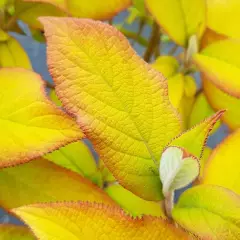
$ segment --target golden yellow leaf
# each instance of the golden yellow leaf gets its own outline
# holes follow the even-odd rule
[[[235,132],[230,135],[217,146],[213,151],[209,159],[204,172],[202,183],[207,184],[212,184],[222,186],[231,190],[239,194],[240,194],[240,170],[239,166],[240,158],[239,152],[240,134],[240,130],[236,130]]]
[[[4,167],[26,162],[43,155],[60,147],[83,137],[83,134],[74,120],[65,113],[56,107],[46,96],[44,87],[44,83],[39,75],[28,70],[13,68],[2,68],[0,71],[0,110],[1,114],[0,119],[1,138],[0,143],[0,167]]]
[[[120,185],[116,183],[114,184],[110,184],[107,188],[106,186],[105,190],[110,197],[120,206],[127,212],[133,216],[149,215],[154,216],[158,216],[164,217],[163,210],[161,204],[158,202],[151,201],[147,201],[137,196]]]
[[[70,240],[91,239],[137,240],[138,239],[152,240],[154,239],[183,240],[192,239],[184,232],[180,228],[176,228],[167,221],[161,218],[146,216],[134,219],[126,215],[117,207],[111,207],[100,204],[86,203],[82,202],[76,203],[66,203],[37,204],[35,205],[25,206],[12,210],[28,224],[39,239],[40,240],[52,240],[56,239],[61,240],[72,239]]]
[[[162,27],[174,41],[178,44],[182,46],[187,46],[189,38],[193,35],[196,35],[200,39],[202,35],[205,28],[206,22],[206,7],[205,0],[186,0],[182,1],[176,0],[146,0],[147,7],[151,13]]]
[[[239,79],[240,71],[240,57],[239,59],[240,51],[240,40],[226,39],[228,40],[223,40],[215,42],[209,45],[200,52],[200,53],[193,56],[194,61],[197,66],[202,73],[206,76],[208,80],[215,84],[218,88],[227,93],[233,96],[240,98],[240,83]]]
[[[209,103],[212,107],[213,109],[217,111],[221,109],[225,109],[227,110],[223,116],[222,117],[222,121],[228,125],[230,129],[234,130],[239,128],[240,126],[240,110],[239,112],[240,106],[240,99],[238,98],[233,97],[224,92],[220,90],[212,83],[205,78],[203,78],[203,86],[204,92]]]
[[[75,201],[82,200],[80,201],[101,202],[110,205],[115,205],[114,201],[105,193],[99,188],[88,180],[75,173],[54,164],[44,159],[39,158],[24,164],[9,168],[0,169],[0,182],[5,183],[0,185],[1,198],[0,199],[0,206],[8,210],[14,208],[25,205],[42,202],[69,201]]]
[[[162,200],[161,185],[158,170],[158,161],[165,146],[174,136],[180,132],[180,123],[177,113],[170,103],[168,98],[167,83],[164,77],[157,71],[153,69],[138,56],[133,50],[126,39],[121,33],[111,26],[98,21],[67,18],[42,18],[48,43],[48,61],[50,70],[55,83],[58,96],[67,110],[76,116],[86,135],[93,143],[95,148],[106,165],[121,185],[146,200]]]
[[[240,16],[240,1],[238,0],[207,0],[207,26],[218,33],[229,36],[230,37],[236,38],[240,38],[239,26]]]
[[[15,38],[9,36],[7,40],[5,41],[0,41],[0,67],[22,67],[28,69],[32,69],[31,63],[29,58],[27,54],[19,43]]]
[[[88,18],[100,20],[104,20],[113,18],[116,15],[128,7],[132,4],[132,0],[106,0],[102,1],[96,0],[85,1],[73,0],[24,0],[27,2],[40,3],[47,3],[57,7],[72,16],[82,18]],[[46,15],[41,15],[44,16],[48,16]],[[50,16],[54,16],[52,15],[47,15]]]
[[[187,190],[180,197],[179,201],[174,207],[172,214],[174,220],[178,223],[184,228],[193,233],[197,235],[202,239],[220,240],[238,240],[240,236],[239,215],[240,217],[240,196],[227,189],[218,186],[210,185],[200,185]]]

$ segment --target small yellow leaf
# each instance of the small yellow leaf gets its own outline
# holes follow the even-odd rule
[[[21,226],[9,224],[0,224],[0,239],[3,240],[34,240],[35,238],[34,236],[28,228],[24,226]]]
[[[219,88],[223,91],[232,95],[236,97],[240,98],[240,82],[238,77],[240,74],[240,57],[239,59],[240,51],[240,40],[235,40],[229,39],[227,40],[223,40],[215,42],[209,45],[200,52],[200,53],[193,56],[194,61],[201,72],[213,83]]]
[[[197,35],[198,39],[200,39],[202,35],[205,28],[206,22],[206,8],[204,0],[186,0],[182,1],[176,0],[146,0],[147,7],[151,13],[156,19],[157,21],[162,27],[176,43],[182,46],[187,46],[188,40],[192,35]]]
[[[178,136],[170,142],[169,146],[176,146],[185,149],[187,153],[188,153],[200,159],[202,155],[204,146],[205,146],[208,137],[210,132],[216,123],[220,118],[225,111],[226,110],[221,110],[192,128],[184,132]]]
[[[28,69],[32,69],[31,63],[29,58],[27,54],[19,43],[15,38],[9,36],[7,40],[5,41],[0,41],[0,67],[22,67]]]
[[[45,3],[44,7],[47,2],[50,5],[55,6],[65,12],[72,16],[82,18],[89,18],[99,20],[104,20],[113,18],[116,15],[120,12],[124,10],[132,4],[132,0],[106,0],[102,1],[96,0],[85,1],[73,0],[25,0],[25,2],[32,2],[38,4],[39,4],[39,2]],[[56,16],[57,15],[53,15],[49,14],[48,16]],[[38,15],[41,16],[47,16],[46,14],[42,15]]]
[[[233,97],[224,92],[220,90],[212,83],[205,78],[203,78],[203,86],[204,92],[209,103],[212,107],[213,109],[217,111],[221,109],[228,109],[222,117],[222,121],[228,125],[230,129],[234,130],[239,128],[240,126],[240,110],[239,112],[240,106],[240,99],[238,98]]]
[[[7,41],[8,40],[10,36],[4,31],[0,28],[0,42],[5,41]]]
[[[184,94],[185,96],[190,98],[191,97],[195,96],[195,95],[197,91],[197,87],[195,79],[191,76],[190,75],[186,75],[184,78]]]
[[[100,204],[86,203],[82,202],[74,203],[66,203],[37,204],[28,206],[24,206],[13,210],[13,212],[19,216],[28,224],[39,239],[40,240],[51,240],[56,239],[61,240],[72,239],[70,240],[91,239],[103,239],[126,240],[136,240],[141,239],[150,240],[154,239],[183,240],[192,239],[184,232],[180,228],[176,228],[168,222],[162,218],[146,216],[134,219],[126,215],[117,207],[111,207]]]
[[[45,93],[44,83],[38,74],[27,70],[15,68],[2,68],[0,71],[0,114],[1,112],[0,121],[1,136],[0,145],[0,167],[4,167],[26,162],[56,149],[64,145],[77,140],[83,137],[83,134],[74,120],[65,113],[53,105],[53,103],[48,100]]]
[[[238,0],[207,0],[207,26],[218,33],[226,35],[233,38],[240,38],[239,24],[240,20],[240,1]]]
[[[41,29],[43,28],[42,24],[38,21],[38,17],[43,16],[56,16],[60,17],[67,16],[67,14],[59,8],[51,4],[42,2],[41,0],[35,1],[34,2],[22,0],[16,0],[15,7],[15,15],[21,20],[26,23],[30,26],[37,29]]]
[[[206,118],[209,117],[214,114],[214,110],[212,108],[209,104],[204,93],[200,93],[196,98],[190,117],[189,122],[189,128],[193,127]],[[216,132],[216,131],[220,126],[220,122],[218,121],[215,125],[212,131],[212,133]],[[211,94],[213,94],[212,92]]]
[[[102,202],[111,205],[115,205],[114,201],[105,193],[99,188],[88,180],[75,173],[54,164],[44,159],[35,159],[34,161],[9,168],[0,169],[0,182],[5,184],[0,184],[0,189],[1,195],[0,202],[0,206],[8,210],[14,208],[25,205],[41,202],[66,201],[79,201]]]
[[[240,235],[240,227],[239,223],[240,209],[240,196],[234,193],[227,189],[218,186],[208,185],[202,185],[189,189],[182,194],[178,202],[175,206],[172,212],[173,219],[182,226],[182,227],[204,239],[219,240],[235,240],[239,239]]]
[[[205,184],[213,184],[222,186],[227,188],[239,194],[240,194],[240,170],[239,166],[240,158],[239,150],[240,138],[240,130],[236,130],[235,132],[230,135],[217,146],[213,151],[209,159],[205,169],[202,182]]]
[[[96,150],[108,168],[121,185],[135,194],[147,200],[162,200],[161,185],[158,170],[158,161],[165,146],[174,136],[180,132],[180,122],[177,113],[169,101],[166,80],[159,72],[153,69],[139,57],[131,47],[127,40],[121,33],[111,26],[98,21],[68,18],[42,18],[48,43],[48,60],[50,71],[55,83],[58,96],[67,110],[76,116],[86,135],[93,143]],[[63,54],[62,48],[66,49]]]
[[[152,65],[152,67],[160,72],[167,78],[171,77],[177,73],[179,69],[179,64],[175,57],[169,56],[159,56]]]
[[[63,147],[58,150],[56,150],[51,153],[44,156],[44,158],[45,158],[53,162],[58,165],[62,166],[75,172],[97,183],[99,179],[98,178],[99,176],[97,166],[95,161],[89,149],[84,142],[82,142],[78,141],[67,145]]]
[[[170,101],[174,107],[178,109],[181,103],[182,97],[183,99],[184,91],[184,76],[180,73],[179,73],[175,75],[169,78],[168,77],[168,81],[169,97]]]
[[[105,190],[110,197],[121,207],[127,212],[133,216],[149,215],[154,216],[159,216],[164,217],[163,211],[159,202],[149,201],[147,201],[135,195],[131,192],[127,190],[120,185],[116,183],[117,184],[110,184]]]

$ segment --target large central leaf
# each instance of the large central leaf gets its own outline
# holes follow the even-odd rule
[[[163,76],[146,64],[133,50],[123,35],[114,28],[103,23],[90,20],[66,18],[42,18],[48,43],[48,62],[50,71],[56,84],[56,91],[65,108],[70,112],[76,115],[88,138],[93,142],[96,149],[107,166],[119,182],[126,188],[145,199],[150,200],[158,200],[162,198],[160,180],[158,174],[158,162],[164,147],[180,130],[180,125],[177,114],[169,102],[166,81]]]

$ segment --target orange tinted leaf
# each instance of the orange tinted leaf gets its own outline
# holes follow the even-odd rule
[[[239,166],[240,158],[239,150],[240,138],[240,130],[236,130],[235,132],[230,135],[217,146],[213,151],[209,159],[204,172],[203,177],[203,184],[212,184],[222,186],[226,188],[230,189],[240,195],[240,170]]]
[[[45,3],[49,3],[59,8],[68,13],[72,16],[82,18],[86,18],[97,19],[101,20],[110,19],[116,15],[123,10],[130,6],[132,2],[132,0],[106,0],[102,1],[96,0],[85,1],[73,0],[26,0],[24,1],[30,2],[34,2],[38,3],[40,2]],[[47,15],[50,16],[54,16],[52,15]]]
[[[77,174],[56,165],[44,159],[38,159],[24,164],[9,168],[1,169],[0,172],[0,182],[5,183],[0,185],[0,193],[1,191],[0,205],[5,208],[9,209],[29,204],[41,202],[64,201],[74,201],[78,200],[99,202],[103,202],[107,204],[114,204],[114,202],[99,188],[86,179]]]
[[[0,71],[0,110],[1,114],[0,119],[1,138],[0,143],[0,166],[3,167],[25,162],[54,150],[68,143],[83,137],[83,135],[79,128],[72,118],[71,118],[55,106],[47,99],[44,88],[44,83],[41,79],[40,76],[33,72],[24,69],[2,68]]]
[[[27,227],[14,225],[8,224],[0,224],[0,239],[3,240],[34,240],[35,238],[34,236]]]
[[[161,74],[145,63],[133,50],[122,34],[114,28],[104,23],[88,20],[65,18],[42,18],[48,43],[48,61],[51,73],[55,81],[57,93],[65,108],[76,116],[80,124],[84,129],[87,136],[93,143],[100,156],[114,176],[124,187],[147,200],[162,200],[161,185],[158,170],[158,163],[163,149],[170,139],[180,132],[180,125],[177,113],[169,102],[166,81]]]
[[[85,203],[61,203],[39,204],[22,207],[12,210],[28,224],[36,235],[41,240],[47,239],[51,240],[56,239],[62,240],[69,239],[73,240],[86,239],[112,239],[116,240],[159,239],[166,239],[170,240],[183,239],[185,240],[190,239],[187,234],[180,229],[170,225],[167,221],[160,218],[145,216],[141,218],[134,219],[124,214],[119,208],[115,208],[99,204]]]
[[[221,109],[228,109],[222,117],[222,121],[228,125],[230,129],[234,130],[239,128],[240,126],[240,110],[239,112],[240,106],[240,99],[235,97],[231,96],[217,88],[214,84],[209,81],[208,79],[204,78],[203,81],[203,86],[204,92],[209,103],[212,107],[214,109],[217,111]]]

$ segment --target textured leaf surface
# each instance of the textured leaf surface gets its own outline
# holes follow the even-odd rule
[[[88,201],[103,202],[109,204],[114,204],[112,200],[100,189],[88,180],[79,175],[58,166],[44,159],[38,159],[27,163],[13,167],[0,170],[0,181],[5,184],[0,184],[0,190],[1,194],[0,201],[0,205],[5,208],[9,209],[29,204],[41,202],[64,201],[72,201],[77,200]]]
[[[240,73],[240,61],[239,57],[240,53],[240,40],[221,40],[223,41],[218,41],[208,46],[201,51],[201,53],[194,55],[194,60],[201,72],[220,89],[236,97],[240,98],[240,82],[238,77]]]
[[[90,179],[94,182],[97,181],[98,175],[98,171],[96,163],[89,149],[84,142],[79,142],[79,141],[67,145],[51,153],[44,156],[44,158],[45,158],[59,165],[69,169],[81,175]]]
[[[6,224],[0,224],[0,239],[3,240],[34,240],[35,238],[28,228],[26,227],[14,225]]]
[[[22,67],[28,69],[32,69],[31,63],[29,59],[27,54],[19,43],[15,38],[11,37],[10,37],[5,41],[0,41],[0,67]]]
[[[224,240],[238,240],[240,236],[240,226],[239,222],[240,210],[240,196],[234,193],[227,189],[218,186],[206,185],[202,185],[200,186],[194,187],[184,192],[181,196],[178,202],[175,206],[172,213],[174,220],[186,229],[194,233],[203,238],[217,240],[221,239]]]
[[[175,138],[169,145],[170,146],[176,146],[185,149],[187,153],[188,153],[200,159],[202,155],[203,149],[205,145],[210,132],[214,126],[215,124],[220,118],[225,111],[226,110],[221,110],[192,128],[184,132],[180,135]]]
[[[49,3],[53,5],[58,7],[64,11],[70,14],[71,16],[83,18],[88,18],[101,20],[110,19],[116,15],[123,10],[130,6],[132,2],[132,0],[106,0],[102,1],[96,0],[85,1],[73,0],[26,0],[29,2],[38,2]],[[50,15],[48,16],[52,16],[54,15]],[[43,15],[46,16],[48,15]]]
[[[188,42],[189,37],[196,34],[200,38],[205,28],[206,22],[206,16],[205,10],[206,12],[205,0],[194,0],[196,1],[188,0],[181,1],[177,0],[145,0],[148,8],[157,21],[175,42],[182,46],[186,46]]]
[[[177,147],[170,147],[166,148],[161,157],[160,165],[159,170],[160,174],[160,178],[163,185],[163,192],[164,196],[166,196],[173,191],[184,187],[191,183],[199,174],[199,165],[198,160],[194,158],[191,156],[186,157],[183,150]]]
[[[190,117],[189,122],[189,127],[192,127],[196,125],[200,122],[208,117],[209,117],[214,114],[214,110],[212,108],[209,104],[204,93],[201,93],[197,95]],[[212,131],[212,133],[216,132],[216,131],[220,126],[220,121],[218,121],[215,125]],[[211,94],[213,94],[212,92]]]
[[[3,167],[25,162],[40,156],[56,149],[68,143],[76,140],[82,137],[83,135],[74,120],[52,104],[47,98],[44,91],[44,84],[39,75],[27,70],[21,69],[4,68],[0,70],[0,118],[1,139],[0,148],[0,166]]]
[[[233,97],[224,92],[220,90],[212,83],[205,78],[204,78],[203,82],[203,86],[204,92],[211,106],[217,111],[221,109],[227,109],[227,110],[222,117],[222,121],[228,125],[230,129],[234,130],[239,128],[240,126],[240,110],[239,112],[240,106],[240,99],[238,98]]]
[[[40,240],[50,240],[57,239],[62,240],[69,239],[73,240],[86,239],[114,239],[118,240],[157,239],[162,239],[162,238],[170,240],[183,239],[188,239],[188,236],[181,230],[176,228],[160,218],[146,216],[140,219],[134,219],[127,216],[118,208],[112,208],[104,205],[84,203],[54,203],[52,204],[41,204],[29,206],[25,206],[14,210],[14,212],[24,220],[31,228]]]
[[[237,0],[207,0],[207,23],[208,27],[217,32],[234,38],[240,38],[239,26],[238,24],[240,20],[240,2]]]
[[[239,166],[240,158],[239,150],[240,138],[240,130],[235,130],[237,131],[230,135],[217,146],[212,153],[209,159],[204,172],[203,179],[203,184],[213,184],[222,186],[228,188],[237,193],[240,194],[240,170]]]
[[[165,145],[180,131],[180,124],[177,114],[168,100],[166,81],[161,74],[145,63],[133,50],[123,35],[114,28],[103,23],[90,20],[63,18],[43,18],[48,45],[48,58],[49,68],[55,82],[57,93],[65,108],[70,112],[76,115],[80,124],[84,129],[87,136],[94,144],[95,148],[106,165],[123,187],[148,200],[158,200],[162,198],[157,162]]]
[[[109,186],[108,186],[105,190],[110,197],[120,206],[126,211],[133,216],[149,215],[154,216],[159,216],[163,217],[164,216],[163,211],[159,202],[147,201],[135,195],[131,192],[127,190],[120,185],[116,183]]]

